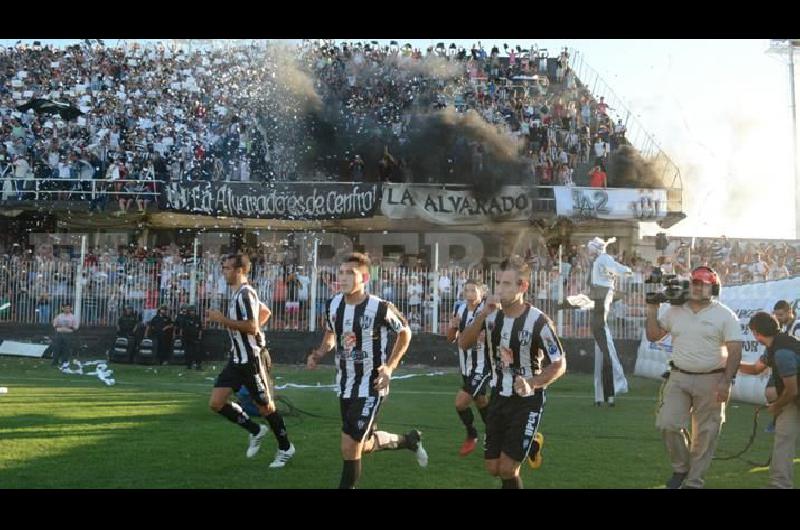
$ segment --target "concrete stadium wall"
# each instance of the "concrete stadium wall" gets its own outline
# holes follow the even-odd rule
[[[409,349],[404,358],[404,364],[437,367],[457,367],[456,346],[447,342],[444,336],[429,334],[413,335]],[[306,354],[320,343],[322,332],[272,332],[266,337],[273,362],[285,364],[304,364]],[[85,359],[103,358],[114,341],[115,333],[114,328],[84,328],[76,333],[76,342],[79,346],[78,356]],[[582,373],[593,373],[594,340],[590,339],[562,339],[562,343],[567,352],[568,371]],[[43,343],[53,328],[45,324],[21,325],[1,324],[0,329],[0,340],[15,340],[23,342]],[[226,358],[230,343],[227,332],[219,330],[205,330],[202,349],[207,360],[222,360]],[[615,343],[620,360],[627,374],[633,374],[639,342],[634,340],[616,340]],[[334,355],[328,354],[322,364],[332,364]]]

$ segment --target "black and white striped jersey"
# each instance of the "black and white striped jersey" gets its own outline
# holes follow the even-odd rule
[[[800,339],[800,319],[796,319],[795,321],[791,322],[784,326],[780,326],[780,331],[789,335],[795,338]]]
[[[232,345],[230,354],[233,364],[243,364],[252,363],[266,344],[264,335],[260,329],[253,335],[229,328],[228,330]],[[233,296],[229,305],[228,316],[231,320],[246,321],[254,318],[258,319],[259,309],[259,301],[258,296],[254,288],[248,284],[243,284]]]
[[[464,350],[459,347],[459,362],[461,374],[468,377],[474,374],[490,373],[492,369],[491,359],[486,344],[486,331],[482,329],[474,347]],[[470,311],[466,302],[458,307],[454,313],[454,317],[459,317],[459,324],[458,329],[459,333],[463,333],[464,329],[472,323],[476,314],[484,309],[484,305],[483,301],[478,305],[474,311]]]
[[[506,317],[502,310],[495,311],[489,315],[485,321],[485,330],[489,339],[487,344],[495,369],[491,384],[501,396],[512,396],[514,375],[519,375],[529,378],[540,373],[545,366],[562,358],[564,351],[555,331],[551,319],[541,311],[526,302],[526,308],[518,318]],[[513,355],[513,361],[509,366],[505,366],[501,359],[502,349],[509,349]]]
[[[357,398],[373,396],[387,396],[389,387],[380,392],[373,388],[378,368],[386,362],[391,353],[388,349],[389,330],[396,333],[405,328],[404,321],[394,306],[374,295],[369,295],[359,305],[347,304],[343,293],[339,293],[326,303],[326,329],[336,334],[336,349],[335,364],[337,369],[336,378],[337,393],[342,398]]]

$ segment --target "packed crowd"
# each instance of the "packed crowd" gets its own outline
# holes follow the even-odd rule
[[[126,210],[135,204],[140,210],[156,197],[160,182],[180,179],[242,181],[403,179],[414,158],[402,149],[420,125],[417,117],[448,106],[460,113],[473,111],[529,162],[539,184],[572,184],[580,162],[597,162],[596,174],[611,152],[624,141],[624,125],[612,123],[607,103],[595,101],[570,69],[568,51],[549,58],[545,50],[513,48],[485,50],[479,43],[470,50],[441,46],[423,52],[408,46],[306,41],[295,50],[285,50],[269,44],[186,51],[172,46],[123,44],[112,47],[95,42],[63,48],[22,45],[0,51],[0,191],[4,200],[31,198],[34,189],[47,192],[46,199],[88,199],[92,181],[100,192],[93,195],[93,206],[103,209],[110,200]],[[458,143],[453,152],[442,155],[442,172],[479,172],[484,162],[484,146],[474,141]],[[84,112],[74,120],[16,109],[34,97],[65,101]]]
[[[796,243],[787,241],[770,242],[742,239],[730,239],[725,236],[718,238],[697,238],[693,245],[689,239],[681,239],[670,245],[659,263],[665,272],[686,275],[693,268],[700,265],[712,266],[720,275],[723,285],[731,285],[781,279],[800,274],[800,249]]]
[[[325,106],[344,115],[344,131],[371,132],[373,145],[386,146],[373,168],[365,164],[365,157],[353,152],[345,167],[354,181],[365,176],[385,180],[402,177],[412,161],[403,156],[392,156],[415,135],[415,127],[421,126],[415,118],[429,111],[449,107],[460,113],[473,111],[524,158],[528,160],[536,183],[544,185],[573,185],[579,163],[592,163],[591,174],[602,171],[611,153],[625,142],[625,127],[619,119],[614,124],[610,116],[612,110],[601,96],[597,102],[581,83],[570,66],[568,50],[563,49],[558,56],[550,57],[547,50],[504,46],[502,53],[497,47],[487,50],[478,42],[469,50],[454,44],[431,46],[425,51],[400,44],[312,42],[303,43],[301,57],[318,80]],[[456,142],[443,161],[441,174],[478,174],[484,164],[485,146],[479,141]]]

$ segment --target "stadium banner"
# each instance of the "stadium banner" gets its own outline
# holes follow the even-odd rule
[[[800,277],[788,279],[732,286],[723,286],[721,290],[720,301],[736,313],[744,336],[742,352],[742,362],[753,363],[764,353],[764,347],[757,342],[748,328],[749,319],[758,311],[772,312],[775,303],[779,300],[787,300],[796,310],[800,304]],[[648,341],[643,330],[635,367],[635,375],[658,379],[666,369],[672,351],[670,334],[657,343]],[[757,376],[738,374],[732,393],[732,399],[760,405],[765,404],[764,392],[769,375],[769,370]],[[663,303],[658,313],[662,315],[670,306]]]
[[[380,202],[381,188],[380,183],[330,183],[318,182],[294,183],[290,182],[273,184],[242,182],[170,182],[165,186],[164,197],[167,209],[180,212],[206,215],[288,220],[347,219],[374,216]]]
[[[631,220],[635,219],[648,220],[665,218],[667,213],[667,193],[665,189],[590,188],[579,187],[554,187],[557,215],[573,218],[586,218]]]
[[[466,224],[481,224],[491,221],[524,221],[529,219],[532,213],[532,201],[529,188],[518,186],[504,186],[492,196],[475,198],[470,190],[465,188],[449,189],[445,187],[408,184],[384,184],[381,205],[382,214],[391,219],[407,219],[418,218],[431,223],[443,225]]]

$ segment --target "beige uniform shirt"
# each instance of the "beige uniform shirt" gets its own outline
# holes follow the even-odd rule
[[[707,372],[725,367],[727,360],[727,350],[724,344],[729,341],[743,341],[743,336],[739,322],[732,310],[716,301],[712,301],[711,305],[695,313],[689,308],[688,303],[681,306],[672,306],[659,320],[660,326],[672,335],[672,354],[671,359],[679,369],[694,372]]]

